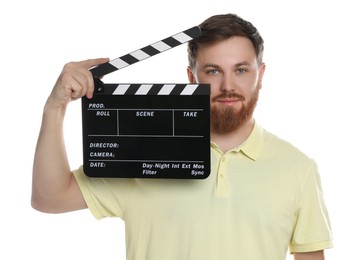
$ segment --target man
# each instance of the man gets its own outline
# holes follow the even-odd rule
[[[332,246],[329,222],[321,191],[320,181],[315,162],[291,145],[266,131],[254,121],[253,112],[257,102],[265,69],[263,61],[263,40],[254,26],[234,14],[212,16],[201,24],[202,36],[188,44],[189,64],[187,71],[189,82],[211,83],[211,175],[205,180],[107,179],[86,177],[82,168],[71,172],[68,162],[63,140],[62,125],[68,103],[83,96],[92,97],[94,88],[89,68],[107,62],[109,59],[96,59],[70,63],[65,66],[45,105],[41,130],[34,159],[32,205],[40,211],[57,213],[89,208],[96,218],[119,217],[125,220],[127,259],[221,259],[284,260],[289,247],[296,260],[324,260],[323,250]]]

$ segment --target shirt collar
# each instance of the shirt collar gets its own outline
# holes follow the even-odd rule
[[[260,153],[263,145],[264,134],[264,130],[263,129],[260,125],[255,122],[254,126],[252,131],[246,140],[234,149],[231,150],[238,152],[242,152],[244,155],[253,160],[256,161],[259,156]],[[211,142],[211,147],[216,148],[214,149],[219,149],[219,147],[213,142]]]
[[[259,124],[255,123],[252,131],[246,140],[241,144],[237,147],[238,152],[239,150],[245,155],[251,159],[255,161],[256,161],[259,156],[260,153],[263,145],[264,134],[264,130],[263,129]]]

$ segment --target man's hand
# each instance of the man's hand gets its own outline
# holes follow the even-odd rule
[[[91,59],[83,61],[77,62],[71,62],[66,64],[63,69],[57,81],[46,104],[53,108],[59,108],[63,109],[67,107],[68,103],[73,100],[75,100],[86,95],[88,98],[92,98],[94,90],[94,86],[93,79],[92,75],[89,69],[95,66],[105,63],[110,60],[106,58],[101,58],[97,59]]]
[[[78,62],[72,62],[65,65],[50,95],[44,108],[42,124],[34,157],[32,192],[32,206],[36,209],[45,212],[57,213],[71,211],[86,208],[87,206],[76,182],[75,178],[71,172],[63,139],[63,121],[67,105],[71,100],[75,100],[86,95],[89,99],[93,96],[94,86],[92,74],[88,69],[109,61],[102,57],[101,59],[94,59]]]

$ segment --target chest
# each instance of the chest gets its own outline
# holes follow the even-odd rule
[[[236,168],[215,164],[208,179],[202,180],[177,180],[141,181],[136,184],[130,196],[130,201],[126,217],[133,221],[137,219],[145,223],[156,223],[160,222],[187,226],[196,225],[200,226],[211,225],[218,226],[222,224],[227,225],[234,225],[230,228],[245,227],[254,227],[259,226],[266,230],[283,229],[289,232],[294,224],[297,210],[299,194],[294,179],[287,173],[271,173],[262,171],[255,166],[246,164]]]

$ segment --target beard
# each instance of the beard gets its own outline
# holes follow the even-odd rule
[[[210,113],[211,117],[210,125],[213,132],[220,134],[225,134],[233,132],[241,127],[250,119],[251,119],[258,100],[259,94],[259,88],[256,88],[256,91],[246,105],[242,104],[242,107],[237,111],[232,107],[226,107],[219,109],[215,106],[212,105]],[[217,96],[212,99],[213,104],[217,99],[222,98],[239,98],[242,102],[246,100],[243,96],[233,93],[228,92],[224,92]]]

